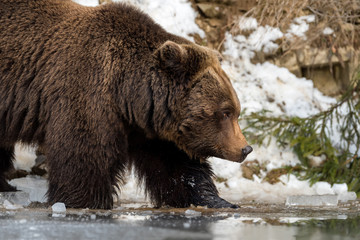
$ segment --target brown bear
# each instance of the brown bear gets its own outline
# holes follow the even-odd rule
[[[123,181],[125,168],[131,164],[135,169],[140,181],[144,182],[147,195],[156,206],[187,207],[192,204],[217,208],[236,206],[219,197],[212,179],[213,174],[207,157],[214,156],[241,163],[252,150],[241,133],[238,123],[240,104],[231,83],[219,64],[218,53],[167,32],[148,16],[134,7],[123,4],[106,4],[94,8],[81,6],[69,0],[0,0],[0,191],[10,191],[15,190],[5,180],[4,174],[12,165],[15,143],[20,141],[27,144],[36,144],[45,149],[49,168],[49,187],[47,195],[49,203],[64,202],[68,207],[81,208],[99,208],[108,209],[112,207],[115,188]]]

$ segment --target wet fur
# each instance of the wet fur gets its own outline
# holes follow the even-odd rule
[[[179,120],[175,116],[185,109],[179,109],[190,85],[185,80],[199,71],[201,61],[196,65],[188,64],[175,73],[186,72],[173,77],[184,80],[169,81],[168,65],[159,63],[156,50],[168,40],[181,44],[193,44],[186,40],[166,32],[146,15],[132,7],[122,4],[108,4],[95,8],[85,8],[70,1],[52,0],[28,0],[24,1],[0,0],[0,191],[14,190],[5,180],[4,174],[12,165],[15,143],[19,141],[28,144],[37,144],[45,148],[49,166],[48,203],[63,202],[69,207],[110,209],[113,205],[113,195],[118,182],[122,182],[125,168],[130,164],[134,166],[140,180],[145,181],[146,191],[156,206],[170,205],[176,207],[186,207],[192,204],[213,207],[230,207],[234,206],[219,197],[211,177],[212,171],[207,161],[201,162],[196,153],[191,154],[179,148],[181,144],[177,142],[180,137],[175,134]]]

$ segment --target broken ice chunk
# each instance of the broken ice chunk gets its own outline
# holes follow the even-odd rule
[[[52,211],[56,213],[64,213],[66,212],[66,208],[65,204],[61,202],[58,202],[52,205]]]
[[[7,200],[5,200],[3,204],[4,208],[8,210],[15,210],[20,208],[24,208],[20,205],[14,204],[10,202]]]
[[[34,176],[30,176],[30,175],[24,178],[19,178],[11,180],[9,183],[14,186],[19,190],[29,193],[30,199],[30,201],[35,202],[35,201],[40,202],[46,202],[46,193],[48,189],[48,185],[47,180],[40,177]]]
[[[356,200],[357,198],[357,196],[355,192],[342,192],[341,194],[337,195],[339,201],[341,202],[345,202],[353,200]]]
[[[184,228],[190,228],[191,224],[190,222],[184,222],[183,224]]]
[[[286,206],[337,206],[338,202],[338,196],[336,195],[298,195],[294,196],[288,196],[286,200]]]
[[[201,216],[201,212],[196,211],[189,209],[185,211],[185,215],[188,216],[194,217]]]
[[[17,191],[15,192],[0,192],[0,204],[4,204],[4,203],[6,200],[16,205],[25,206],[25,207],[29,205],[31,202],[28,193],[21,191]]]

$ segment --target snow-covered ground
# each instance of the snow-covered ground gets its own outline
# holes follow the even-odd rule
[[[280,68],[268,62],[261,64],[253,64],[250,60],[254,55],[254,51],[270,52],[277,48],[275,40],[285,35],[289,38],[293,35],[302,36],[307,29],[307,23],[313,21],[311,16],[295,20],[286,34],[275,28],[258,26],[256,19],[242,19],[239,23],[240,27],[254,31],[247,37],[240,35],[233,37],[230,33],[226,34],[223,68],[231,79],[240,99],[243,109],[246,108],[248,113],[265,109],[270,110],[275,115],[289,115],[303,117],[316,113],[327,108],[333,103],[335,103],[335,99],[325,96],[314,87],[311,80],[297,77],[284,68]],[[312,186],[306,181],[299,181],[293,174],[280,176],[280,182],[272,185],[267,182],[262,182],[267,172],[261,172],[260,177],[254,175],[254,180],[243,178],[240,164],[213,158],[212,162],[215,174],[227,181],[220,183],[216,183],[221,195],[228,200],[236,202],[247,200],[252,200],[262,202],[284,202],[288,195],[337,194],[348,191],[345,184],[339,184],[332,187],[328,183],[320,182]],[[196,12],[191,8],[189,1],[183,0],[134,0],[126,2],[131,2],[147,13],[168,31],[182,36],[191,39],[190,35],[196,33],[204,37],[203,31],[195,23]],[[268,147],[253,146],[254,150],[248,157],[248,161],[256,160],[265,165],[268,171],[272,169],[287,165],[296,165],[299,161],[295,154],[289,149],[281,149],[272,141]],[[143,202],[145,197],[142,188],[137,188],[137,184],[133,174],[129,173],[128,183],[122,187],[121,200]],[[17,148],[16,153],[17,159],[16,166],[27,169],[33,164],[34,153]],[[76,0],[82,4],[90,6],[97,6],[97,0]],[[17,184],[15,179],[12,184]]]

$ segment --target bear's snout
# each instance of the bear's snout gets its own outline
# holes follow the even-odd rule
[[[251,153],[253,150],[253,148],[252,147],[248,145],[247,147],[246,145],[246,147],[242,149],[242,161],[244,161],[246,159],[247,155]]]
[[[219,138],[223,145],[222,149],[221,154],[217,155],[217,157],[223,158],[223,159],[235,162],[239,162],[239,163],[243,162],[246,158],[248,154],[250,154],[253,150],[253,149],[247,142],[241,130],[237,119],[234,119],[234,120],[230,122],[230,120],[228,123],[225,127],[225,132],[222,138]]]

